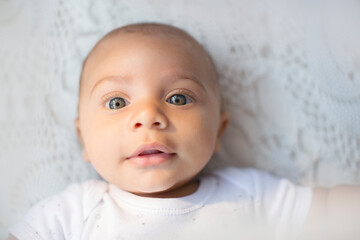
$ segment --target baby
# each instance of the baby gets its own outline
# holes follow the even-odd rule
[[[229,167],[204,174],[202,172],[212,156],[220,147],[220,138],[227,126],[229,116],[222,107],[216,71],[212,60],[203,47],[185,31],[168,25],[152,23],[143,23],[124,26],[114,30],[101,39],[91,51],[84,63],[80,83],[78,117],[75,121],[79,138],[83,148],[83,156],[106,181],[92,180],[68,187],[64,192],[44,200],[32,208],[24,220],[10,229],[10,239],[98,239],[258,239],[294,239],[301,236],[307,239],[323,232],[311,227],[321,222],[321,226],[332,227],[338,217],[351,221],[340,233],[356,237],[360,213],[360,194],[357,188],[349,186],[337,187],[331,190],[323,189],[313,189],[294,185],[288,181],[254,169],[240,169]],[[347,206],[340,209],[336,206]]]

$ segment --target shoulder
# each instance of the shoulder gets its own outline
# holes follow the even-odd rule
[[[52,196],[47,199],[56,198],[71,197],[71,196],[76,198],[77,197],[88,194],[89,192],[102,190],[106,189],[108,184],[106,182],[99,180],[88,180],[86,181],[77,183],[73,183],[66,187],[64,190],[57,194]]]
[[[227,167],[222,169],[217,170],[212,173],[213,174],[222,180],[248,191],[252,192],[260,188],[265,187],[265,185],[272,185],[282,180],[268,172],[261,170],[253,168],[245,168]]]
[[[53,213],[59,216],[69,213],[73,216],[77,212],[84,220],[89,213],[101,200],[108,187],[108,183],[98,180],[89,180],[84,182],[71,184],[63,191],[51,197],[44,200],[38,204],[37,208],[41,207],[51,209]]]
[[[290,181],[288,179],[276,176],[266,171],[252,168],[245,168],[227,167],[223,169],[217,170],[212,173],[220,179],[220,181],[224,181],[234,186],[235,187],[243,189],[249,195],[262,201],[267,204],[271,204],[280,199],[292,199],[296,197],[306,199],[307,202],[311,197],[312,192],[311,188],[296,185]]]
[[[228,178],[229,180],[250,179],[255,179],[266,175],[266,176],[270,175],[273,176],[271,174],[265,171],[259,169],[251,168],[241,168],[229,166],[215,171],[213,173],[224,178]]]
[[[97,180],[90,180],[83,182],[69,185],[65,190],[57,194],[47,198],[41,201],[31,208],[23,220],[9,230],[12,234],[20,239],[26,239],[31,235],[23,235],[26,234],[39,234],[44,239],[53,239],[55,236],[60,238],[65,237],[62,229],[66,229],[76,235],[75,233],[81,230],[81,223],[86,219],[89,214],[97,205],[101,200],[104,194],[107,190],[108,184],[105,182]]]
[[[270,225],[274,227],[274,231],[282,231],[287,228],[290,234],[296,236],[299,232],[303,223],[304,223],[311,204],[312,194],[312,189],[308,187],[299,186],[284,178],[276,176],[268,172],[252,168],[247,168],[241,169],[233,167],[228,167],[215,171],[212,173],[218,177],[220,182],[223,181],[234,188],[243,189],[251,199],[253,203],[255,215],[265,217],[265,219],[270,222]]]
[[[84,182],[71,184],[66,189],[61,192],[46,199],[37,204],[36,208],[42,207],[46,207],[54,209],[60,209],[56,212],[63,212],[63,210],[68,210],[72,209],[78,211],[76,208],[82,206],[81,209],[86,211],[89,206],[89,204],[98,202],[102,197],[102,195],[106,192],[108,185],[107,183],[99,180],[89,180]],[[62,206],[69,209],[61,209]]]
[[[85,202],[94,198],[98,198],[102,196],[107,190],[109,184],[103,181],[99,180],[89,180],[79,183],[75,183],[68,186],[65,190],[54,196],[52,198],[75,200]]]

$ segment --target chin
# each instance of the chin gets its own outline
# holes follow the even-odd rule
[[[137,195],[154,195],[172,190],[175,184],[169,184],[169,182],[155,182],[157,183],[148,184],[150,183],[139,185],[128,191],[133,193]]]
[[[171,189],[171,186],[163,186],[157,185],[155,186],[148,186],[141,188],[139,188],[136,192],[136,194],[153,194],[165,192]]]
[[[172,172],[168,171],[163,172],[165,171],[158,172],[160,171],[154,172],[156,171],[153,172],[149,172],[139,177],[137,183],[136,181],[134,186],[133,184],[134,190],[136,192],[150,193],[163,192],[169,190],[178,184],[178,177],[173,175]]]

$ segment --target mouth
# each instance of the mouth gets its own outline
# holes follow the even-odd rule
[[[146,156],[148,155],[161,154],[165,152],[155,149],[150,149],[148,150],[143,151],[139,154],[137,155],[140,156]]]
[[[131,156],[126,158],[126,160],[127,160],[139,167],[145,167],[152,166],[161,165],[167,162],[177,154],[173,152],[165,146],[161,144],[157,143],[153,143],[151,144],[145,144],[138,147]]]

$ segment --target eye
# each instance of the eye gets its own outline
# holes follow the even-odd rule
[[[122,108],[126,106],[126,103],[124,99],[120,97],[116,97],[111,99],[106,103],[106,106],[108,106],[108,108],[113,109],[118,109]]]
[[[172,95],[167,101],[168,103],[176,105],[184,105],[189,103],[192,102],[191,99],[190,99],[185,96],[181,94],[174,94],[176,95]]]

